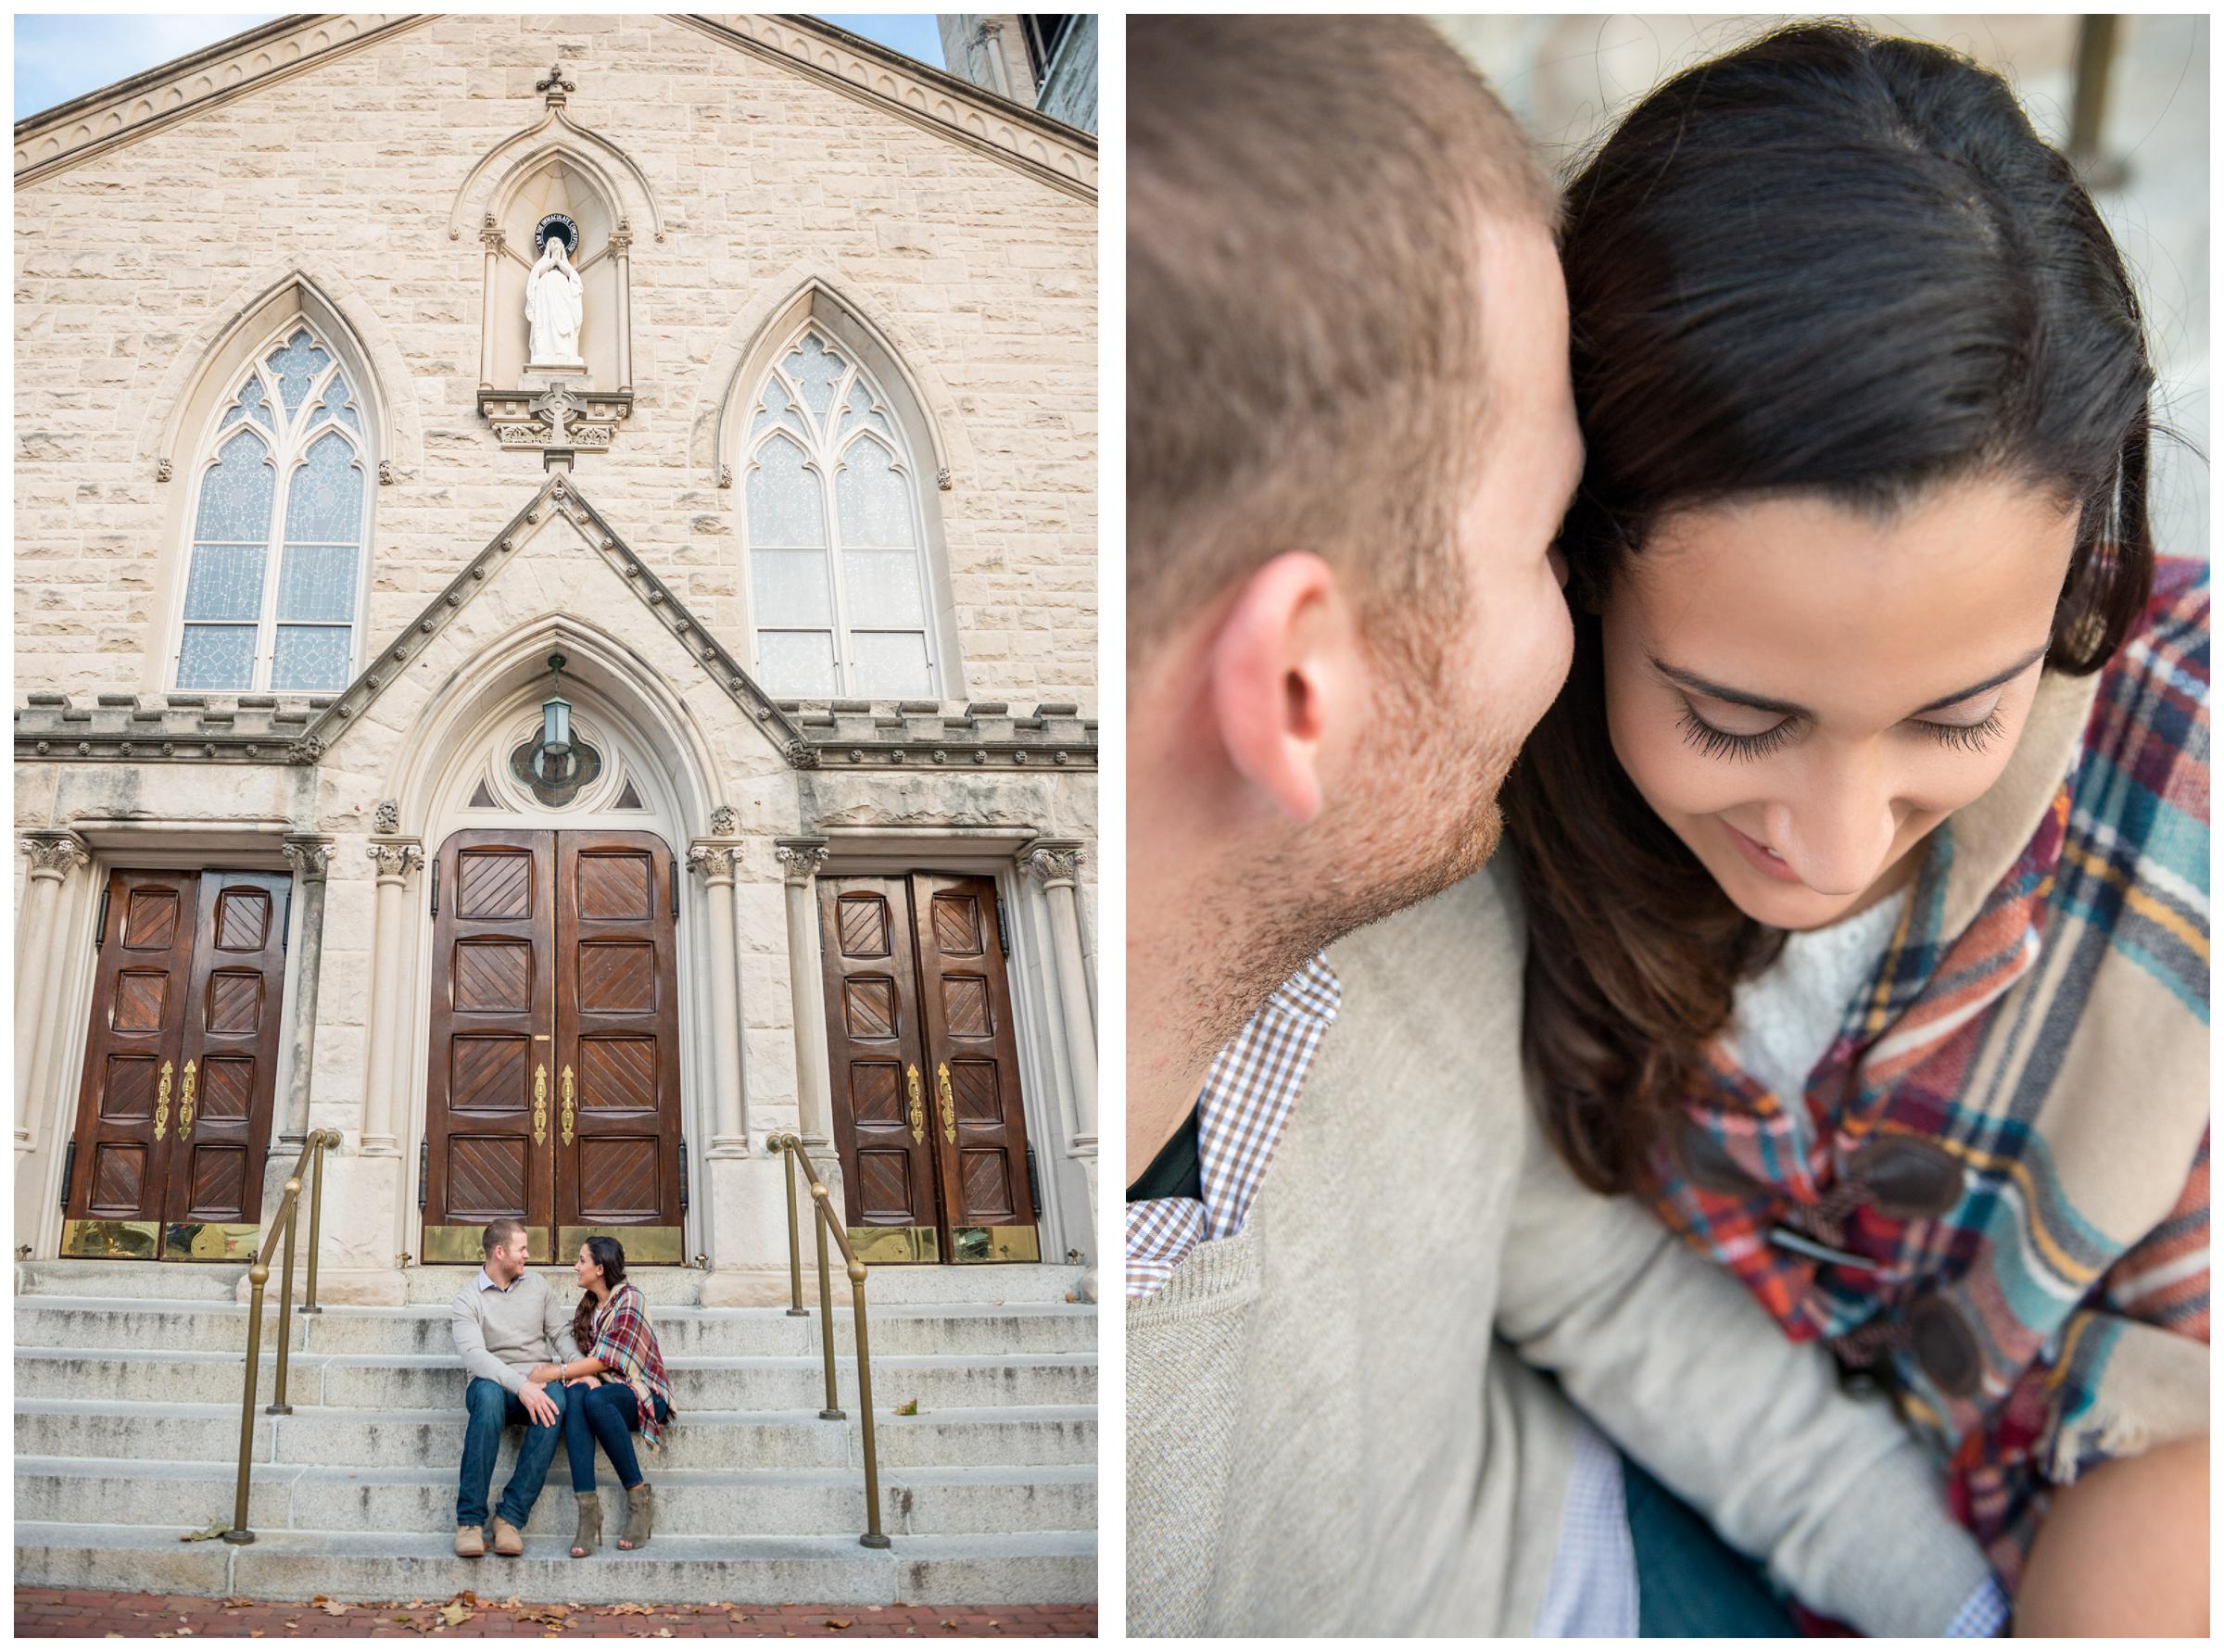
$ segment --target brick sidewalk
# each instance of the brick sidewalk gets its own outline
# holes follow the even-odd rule
[[[821,1637],[912,1635],[1095,1636],[1098,1612],[1094,1605],[1013,1606],[1005,1608],[763,1606],[726,1603],[701,1605],[538,1605],[461,1595],[452,1599],[376,1604],[316,1601],[293,1604],[176,1595],[17,1587],[14,1634],[18,1636],[236,1637],[472,1635],[669,1637],[817,1635]]]

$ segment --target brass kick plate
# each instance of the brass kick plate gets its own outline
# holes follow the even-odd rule
[[[869,1267],[891,1265],[930,1264],[940,1261],[939,1233],[933,1226],[850,1226],[846,1233],[860,1261]]]
[[[426,1265],[480,1264],[484,1258],[482,1244],[484,1224],[426,1224],[423,1230],[420,1260]],[[548,1244],[550,1230],[535,1227],[526,1228],[529,1258],[536,1263],[548,1263],[550,1259]]]
[[[954,1253],[953,1262],[960,1264],[1039,1262],[1041,1258],[1037,1228],[1030,1226],[959,1227],[953,1230]]]
[[[154,1260],[160,1250],[162,1223],[153,1221],[79,1219],[65,1222],[59,1255],[66,1256]]]
[[[162,1249],[163,1259],[218,1262],[254,1261],[262,1232],[259,1225],[209,1222],[168,1223]]]
[[[588,1238],[600,1234],[613,1239],[622,1246],[628,1267],[638,1266],[665,1266],[682,1264],[686,1259],[681,1227],[675,1225],[565,1226],[559,1230],[557,1253],[550,1260],[568,1267],[575,1257],[579,1247]]]

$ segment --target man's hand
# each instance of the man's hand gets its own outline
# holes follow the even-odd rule
[[[558,1422],[561,1414],[557,1404],[547,1393],[540,1381],[528,1379],[519,1389],[518,1397],[536,1423],[541,1426],[552,1426]]]

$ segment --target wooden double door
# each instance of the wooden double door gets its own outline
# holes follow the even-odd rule
[[[865,1261],[1030,1262],[1041,1259],[1000,914],[992,879],[916,872],[896,876],[844,876],[818,879],[834,1119],[852,1241]]]
[[[484,1224],[504,1216],[527,1225],[532,1260],[567,1262],[588,1234],[608,1233],[623,1243],[629,1265],[682,1263],[682,1153],[676,974],[676,870],[670,847],[653,835],[628,831],[473,830],[458,831],[440,847],[431,872],[434,943],[426,1132],[421,1173],[422,1260],[430,1263],[477,1262]]]
[[[229,1261],[253,1254],[259,1237],[263,1176],[274,1097],[291,878],[246,870],[118,870],[110,872],[99,907],[95,991],[64,1199],[63,1255]]]

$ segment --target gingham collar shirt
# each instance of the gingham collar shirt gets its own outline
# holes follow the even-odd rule
[[[1338,1012],[1341,987],[1323,952],[1308,960],[1272,994],[1214,1060],[1198,1100],[1198,1172],[1202,1201],[1181,1197],[1137,1201],[1125,1206],[1126,1296],[1131,1301],[1153,1295],[1200,1242],[1227,1239],[1240,1232],[1320,1040]]]

